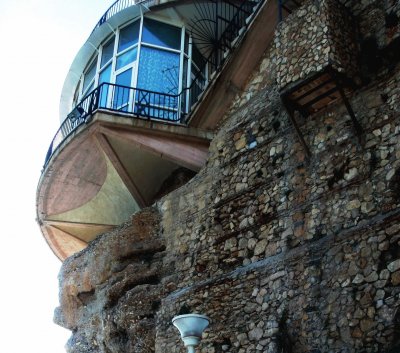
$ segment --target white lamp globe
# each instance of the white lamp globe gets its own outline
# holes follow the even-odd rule
[[[203,331],[209,326],[210,320],[207,316],[203,315],[195,314],[187,314],[185,315],[180,315],[173,318],[172,321],[173,325],[179,330],[182,339],[184,343],[185,347],[187,347],[189,353],[195,353],[195,347],[199,344],[202,337]]]

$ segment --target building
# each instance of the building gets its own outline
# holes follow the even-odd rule
[[[192,177],[204,165],[216,118],[203,118],[211,112],[203,112],[200,102],[211,98],[202,97],[206,87],[211,86],[227,58],[236,45],[235,41],[257,11],[260,1],[234,2],[188,2],[155,4],[151,1],[117,1],[100,20],[72,64],[64,85],[60,107],[61,126],[50,146],[38,192],[38,218],[43,234],[57,256],[62,259],[85,247],[88,241],[128,219],[135,211],[152,204],[164,191],[163,183],[175,184]],[[213,115],[221,115],[221,107],[208,107]],[[233,77],[240,85],[247,75],[239,78]],[[257,62],[257,53],[252,66]]]
[[[65,82],[61,100],[61,126],[51,144],[38,188],[38,221],[51,250],[64,261],[60,276],[60,306],[55,313],[55,321],[73,332],[67,348],[71,352],[177,352],[183,349],[171,320],[174,315],[193,311],[209,315],[212,321],[199,350],[206,352],[399,352],[400,256],[399,198],[400,164],[400,65],[400,2],[391,0],[225,1],[118,1],[105,13],[74,60]]]

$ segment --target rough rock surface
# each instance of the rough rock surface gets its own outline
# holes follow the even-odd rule
[[[73,334],[67,346],[68,352],[153,352],[156,324],[155,313],[160,305],[160,299],[163,295],[163,289],[159,282],[171,269],[162,265],[165,252],[165,245],[159,234],[159,212],[155,209],[147,209],[132,217],[132,221],[125,224],[117,231],[108,234],[95,240],[84,251],[69,258],[64,262],[60,277],[61,288],[60,293],[60,306],[55,313],[55,322],[71,330]]]
[[[173,316],[191,311],[211,316],[212,324],[205,334],[199,351],[204,353],[231,352],[271,352],[356,353],[399,352],[400,334],[400,65],[396,56],[382,57],[397,39],[381,41],[389,32],[368,34],[369,28],[365,35],[374,37],[382,46],[376,54],[384,63],[375,70],[365,69],[370,82],[355,92],[350,101],[365,133],[362,143],[357,139],[345,107],[340,102],[300,123],[300,127],[313,155],[308,161],[279,100],[277,79],[278,47],[269,48],[257,71],[250,79],[246,90],[238,95],[234,105],[221,123],[211,145],[207,165],[185,185],[165,196],[152,208],[141,211],[118,230],[101,236],[83,251],[66,260],[60,274],[60,306],[56,311],[56,322],[72,331],[67,351],[75,353],[98,352],[185,352],[178,334],[170,322]],[[374,19],[371,8],[379,8],[382,1],[346,1],[361,24]]]

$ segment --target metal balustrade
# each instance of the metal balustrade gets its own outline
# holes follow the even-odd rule
[[[182,118],[184,118],[186,109],[185,104],[182,100],[186,93],[174,95],[129,87],[108,83],[102,83],[82,99],[78,105],[74,108],[61,125],[53,139],[46,155],[45,166],[61,142],[71,135],[79,126],[89,123],[94,113],[99,110],[111,111],[119,113],[124,113],[136,117],[180,123]]]
[[[117,0],[112,4],[102,16],[94,28],[92,32],[93,32],[102,25],[109,19],[116,14],[131,6],[136,5],[142,4],[147,6],[151,6],[155,1],[156,0]]]

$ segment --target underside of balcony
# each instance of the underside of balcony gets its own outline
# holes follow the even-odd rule
[[[212,135],[198,129],[141,119],[128,119],[124,116],[98,111],[88,125],[81,126],[62,142],[43,172],[38,191],[38,221],[48,243],[58,257],[62,260],[83,248],[98,235],[128,220],[130,216],[138,210],[151,204],[166,191],[178,187],[195,175],[204,164],[206,160],[209,142]]]

